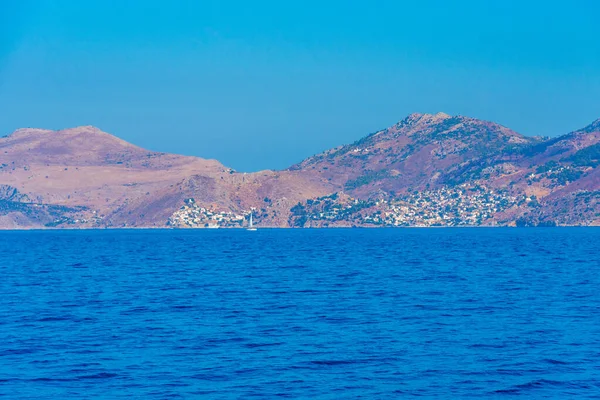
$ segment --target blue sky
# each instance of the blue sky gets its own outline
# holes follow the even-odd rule
[[[61,128],[92,124],[133,143],[154,150],[214,158],[238,170],[251,171],[268,168],[283,168],[330,147],[350,142],[394,123],[413,112],[446,112],[496,121],[524,134],[553,136],[577,129],[600,117],[600,34],[597,23],[600,5],[596,0],[549,1],[436,1],[432,0],[406,1],[250,1],[65,0],[1,0],[0,5],[0,130],[3,135],[21,127]]]

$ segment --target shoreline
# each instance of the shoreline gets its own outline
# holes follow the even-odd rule
[[[350,230],[363,229],[374,230],[419,229],[499,229],[503,228],[516,229],[525,229],[580,228],[600,228],[600,225],[568,225],[544,226],[527,226],[521,227],[506,225],[480,225],[478,226],[414,226],[380,227],[365,226],[311,227],[302,228],[294,227],[284,227],[272,226],[264,227],[254,226],[258,231],[263,230],[336,230],[345,229]],[[242,231],[247,230],[247,227],[225,227],[214,229],[202,227],[203,228],[183,228],[161,227],[89,227],[67,228],[41,227],[25,227],[21,228],[0,228],[0,232],[50,231],[108,231],[131,230],[158,230],[183,232],[184,231],[217,231],[221,230],[234,231]]]

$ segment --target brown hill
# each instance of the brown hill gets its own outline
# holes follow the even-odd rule
[[[486,223],[514,223],[520,218],[530,225],[548,221],[566,224],[596,224],[600,222],[599,189],[597,166],[600,152],[600,120],[582,129],[557,138],[526,137],[498,124],[461,116],[453,117],[443,113],[433,114],[412,114],[392,127],[376,132],[351,144],[324,152],[289,168],[311,175],[328,179],[338,191],[347,193],[363,202],[372,199],[392,200],[406,197],[415,191],[436,193],[443,188],[482,185],[490,192],[501,190],[511,198],[522,196],[527,199],[526,204],[494,211]],[[576,196],[587,199],[585,211],[574,213],[569,205]]]
[[[1,225],[7,227],[56,225],[89,227],[98,226],[165,226],[171,214],[181,206],[186,198],[195,197],[219,210],[242,211],[262,205],[265,197],[281,198],[281,206],[286,210],[297,201],[327,192],[322,186],[305,180],[298,173],[265,171],[252,174],[237,173],[216,161],[148,151],[121,140],[94,127],[87,126],[57,131],[34,129],[21,129],[0,140],[0,184],[24,197],[25,201],[14,201],[14,197],[0,196],[3,203]],[[50,206],[66,207],[39,214],[39,209]],[[277,218],[271,218],[273,224],[277,224]]]
[[[465,178],[465,174],[474,174],[475,170],[496,161],[510,162],[517,158],[516,154],[518,150],[539,142],[540,138],[526,137],[495,123],[460,116],[452,117],[444,113],[432,114],[412,114],[392,127],[374,133],[352,144],[331,150],[306,160],[290,168],[326,177],[343,190],[360,197],[367,197],[374,193],[400,193],[410,189],[420,189],[452,183]]]
[[[239,173],[214,160],[153,152],[140,148],[90,126],[61,130],[21,129],[0,140],[0,228],[40,227],[91,227],[238,226],[243,225],[251,209],[257,224],[265,226],[435,225],[554,224],[600,224],[600,119],[582,129],[557,138],[526,137],[496,123],[439,113],[432,114],[412,114],[397,124],[369,135],[349,145],[339,147],[309,158],[285,171],[263,171],[251,174]]]

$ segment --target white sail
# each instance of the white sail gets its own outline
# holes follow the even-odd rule
[[[247,229],[250,231],[254,231],[257,229],[253,227],[253,216],[252,209],[250,213],[249,225]]]

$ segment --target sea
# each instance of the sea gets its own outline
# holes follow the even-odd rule
[[[375,399],[410,398],[457,399],[468,398],[585,399],[600,398],[600,228],[511,228],[363,229],[350,229],[166,230],[130,230],[0,231],[0,397],[8,399]]]

